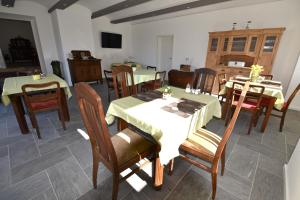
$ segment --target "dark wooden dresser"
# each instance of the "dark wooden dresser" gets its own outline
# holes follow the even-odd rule
[[[90,82],[95,81],[103,83],[102,73],[101,66],[101,59],[97,59],[92,57],[89,51],[72,50],[71,52],[73,56],[73,59],[68,59],[69,66],[71,75],[72,81],[73,84],[79,82]]]

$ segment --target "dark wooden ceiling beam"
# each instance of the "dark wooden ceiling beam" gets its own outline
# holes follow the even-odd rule
[[[121,2],[105,8],[92,13],[92,19],[99,17],[115,12],[135,6],[146,2],[150,1],[152,0],[126,0]]]
[[[56,9],[65,9],[78,1],[79,0],[59,0],[58,2],[51,7],[48,11],[48,13],[50,13],[54,11]]]
[[[127,22],[137,20],[146,18],[153,17],[179,11],[196,8],[199,7],[206,6],[214,4],[223,3],[221,2],[233,1],[231,0],[199,0],[197,1],[191,2],[175,6],[170,7],[141,14],[123,18],[114,20],[111,21],[111,23],[115,24]]]

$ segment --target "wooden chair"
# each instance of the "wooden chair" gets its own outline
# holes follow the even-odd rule
[[[191,66],[189,65],[181,64],[180,66],[180,70],[186,72],[190,72],[191,70]]]
[[[265,78],[265,80],[273,80],[273,75],[269,74],[260,74],[260,76]]]
[[[134,83],[133,72],[131,67],[124,65],[120,66],[117,66],[113,67],[112,71],[112,75],[114,88],[116,98],[120,98],[129,96],[133,95],[137,93],[137,89]]]
[[[216,134],[205,129],[199,129],[194,133],[189,135],[185,142],[180,145],[180,152],[181,150],[180,158],[187,161],[196,166],[210,173],[212,178],[212,199],[215,199],[216,194],[217,184],[218,163],[221,158],[222,169],[221,167],[221,174],[223,177],[225,166],[225,162],[226,146],[227,142],[230,137],[233,130],[240,111],[246,95],[250,83],[246,83],[241,94],[239,99],[234,113],[229,125],[226,129],[222,138]],[[193,159],[187,155],[191,155],[195,157],[210,163],[210,166]],[[174,159],[169,164],[169,174],[173,173]]]
[[[222,104],[224,98],[226,98],[225,83],[226,85],[227,79],[227,74],[225,73],[222,73],[218,74],[218,98],[219,100],[221,96],[221,100],[220,100]]]
[[[97,186],[97,174],[100,161],[113,173],[113,182],[112,199],[116,200],[118,193],[119,183],[125,180],[130,176],[137,172],[141,167],[138,167],[134,169],[127,175],[121,178],[119,173],[131,167],[136,163],[149,156],[150,160],[154,160],[153,167],[155,166],[155,161],[157,154],[157,145],[147,140],[135,132],[129,129],[125,129],[111,137],[105,119],[104,111],[101,98],[98,95],[95,90],[85,83],[79,83],[75,85],[76,98],[79,104],[81,116],[88,133],[92,149],[93,165],[93,185],[95,189]],[[153,170],[153,182],[155,177],[155,170]]]
[[[142,83],[142,88],[141,86],[142,91],[154,90],[160,88],[164,85],[166,73],[166,71],[159,71],[161,72],[156,72],[155,75],[155,79],[151,81],[145,82],[143,85]]]
[[[22,90],[26,106],[27,106],[30,118],[33,128],[35,128],[37,133],[38,138],[41,139],[39,127],[36,118],[35,113],[40,112],[53,110],[57,110],[59,115],[60,120],[62,124],[64,131],[66,128],[65,123],[62,106],[61,99],[61,91],[60,86],[58,82],[47,82],[49,83],[35,84],[26,84],[22,86]],[[40,90],[45,89],[42,93],[40,92],[30,92],[30,89],[36,89]],[[46,88],[50,87],[55,88],[50,90]]]
[[[195,75],[196,89],[200,89],[202,93],[207,93],[211,95],[211,94],[213,87],[216,75],[216,71],[213,70],[209,68],[200,68],[195,70]]]
[[[193,85],[194,81],[194,72],[186,72],[178,70],[173,69],[168,72],[168,81],[169,85],[176,87],[182,88],[186,88],[187,84]]]
[[[273,108],[282,114],[280,115],[273,114],[271,115],[277,117],[281,118],[280,124],[280,128],[279,131],[282,132],[285,120],[285,117],[290,104],[294,98],[300,90],[300,83],[295,89],[288,99],[288,101],[284,103],[283,108],[279,110],[275,108]]]
[[[111,98],[110,94],[112,90],[113,92],[114,90],[114,88],[112,75],[112,71],[104,70],[104,74],[106,82],[108,94],[107,93],[108,97],[108,102],[110,102]]]
[[[256,127],[261,108],[261,103],[265,87],[256,85],[249,85],[249,90],[246,95],[246,99],[244,103],[242,105],[242,110],[253,113],[252,114],[247,134],[250,134],[251,131],[253,126]],[[227,114],[226,121],[225,125],[227,125],[234,110],[238,104],[238,99],[241,93],[241,89],[237,89],[240,88],[236,86],[238,86],[242,87],[246,84],[242,83],[234,82],[233,85],[232,89],[231,102],[231,109],[229,109]]]
[[[151,69],[157,71],[157,67],[153,66],[147,66],[147,70]]]

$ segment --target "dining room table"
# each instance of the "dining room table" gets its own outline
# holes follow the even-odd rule
[[[70,118],[68,107],[67,99],[71,98],[72,94],[66,81],[59,77],[53,74],[47,74],[38,80],[34,80],[33,76],[22,76],[5,78],[3,87],[2,98],[2,103],[6,106],[12,104],[13,109],[20,129],[22,134],[30,133],[29,131],[25,116],[25,110],[23,106],[22,97],[23,99],[22,86],[25,84],[38,84],[50,82],[55,81],[59,83],[62,92],[61,99],[63,110],[64,119],[69,122]],[[46,90],[49,90],[53,89],[53,85],[52,87],[42,88],[43,89],[32,88],[27,91],[31,92],[42,92]]]
[[[262,97],[262,101],[267,103],[268,104],[266,109],[265,116],[263,120],[260,132],[265,132],[267,125],[273,109],[274,107],[279,110],[284,106],[284,99],[282,83],[280,81],[266,80],[261,80],[256,82],[251,82],[250,80],[250,85],[254,85],[263,86],[265,89]],[[242,78],[236,77],[238,78],[232,78],[231,80],[227,81],[224,88],[223,89],[226,94],[226,102],[223,108],[222,114],[222,118],[225,119],[227,113],[230,106],[231,95],[232,93],[233,88],[232,87],[234,82],[243,83],[245,83],[246,77],[240,77]],[[236,85],[237,87],[241,87],[242,86]],[[254,92],[256,91],[251,91]]]
[[[179,156],[179,146],[199,128],[203,127],[214,117],[221,118],[221,105],[217,98],[209,95],[188,93],[183,89],[170,86],[171,95],[163,95],[164,87],[148,93],[148,97],[145,92],[139,94],[115,100],[111,102],[106,114],[106,120],[108,124],[112,124],[117,119],[132,125],[137,128],[157,142],[160,146],[159,156],[156,161],[155,172],[156,170],[155,185],[156,188],[160,188],[163,183],[163,172],[164,165],[167,165],[171,159]]]

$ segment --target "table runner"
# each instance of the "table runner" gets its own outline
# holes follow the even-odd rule
[[[114,116],[119,117],[147,133],[153,136],[153,137],[161,146],[160,159],[163,164],[167,164],[169,160],[177,156],[178,156],[178,150],[179,146],[188,136],[190,134],[197,129],[206,125],[213,116],[221,118],[221,106],[217,98],[209,95],[197,95],[185,93],[183,89],[172,87],[172,96],[166,100],[162,99],[157,99],[149,102],[145,102],[133,97],[127,97],[112,101],[107,111],[106,118],[107,123],[110,124],[114,121]],[[161,108],[174,102],[179,102],[180,98],[184,98],[203,103],[207,105],[188,117],[184,118],[164,110]]]
[[[133,95],[133,97],[143,101],[147,102],[160,98],[162,98],[163,94],[162,92],[155,90],[154,91],[150,91],[139,93],[135,95]]]
[[[22,93],[22,88],[21,90],[22,85],[27,84],[37,84],[55,81],[59,82],[61,88],[64,88],[66,94],[69,99],[72,95],[70,91],[69,87],[66,82],[66,81],[57,76],[53,74],[48,74],[45,78],[38,80],[33,80],[32,76],[23,76],[6,78],[4,82],[2,96],[2,101],[5,106],[9,105],[10,103],[9,95]],[[36,91],[41,90],[41,89],[30,89],[27,91]],[[53,86],[52,86],[48,88],[50,89],[55,87]]]

